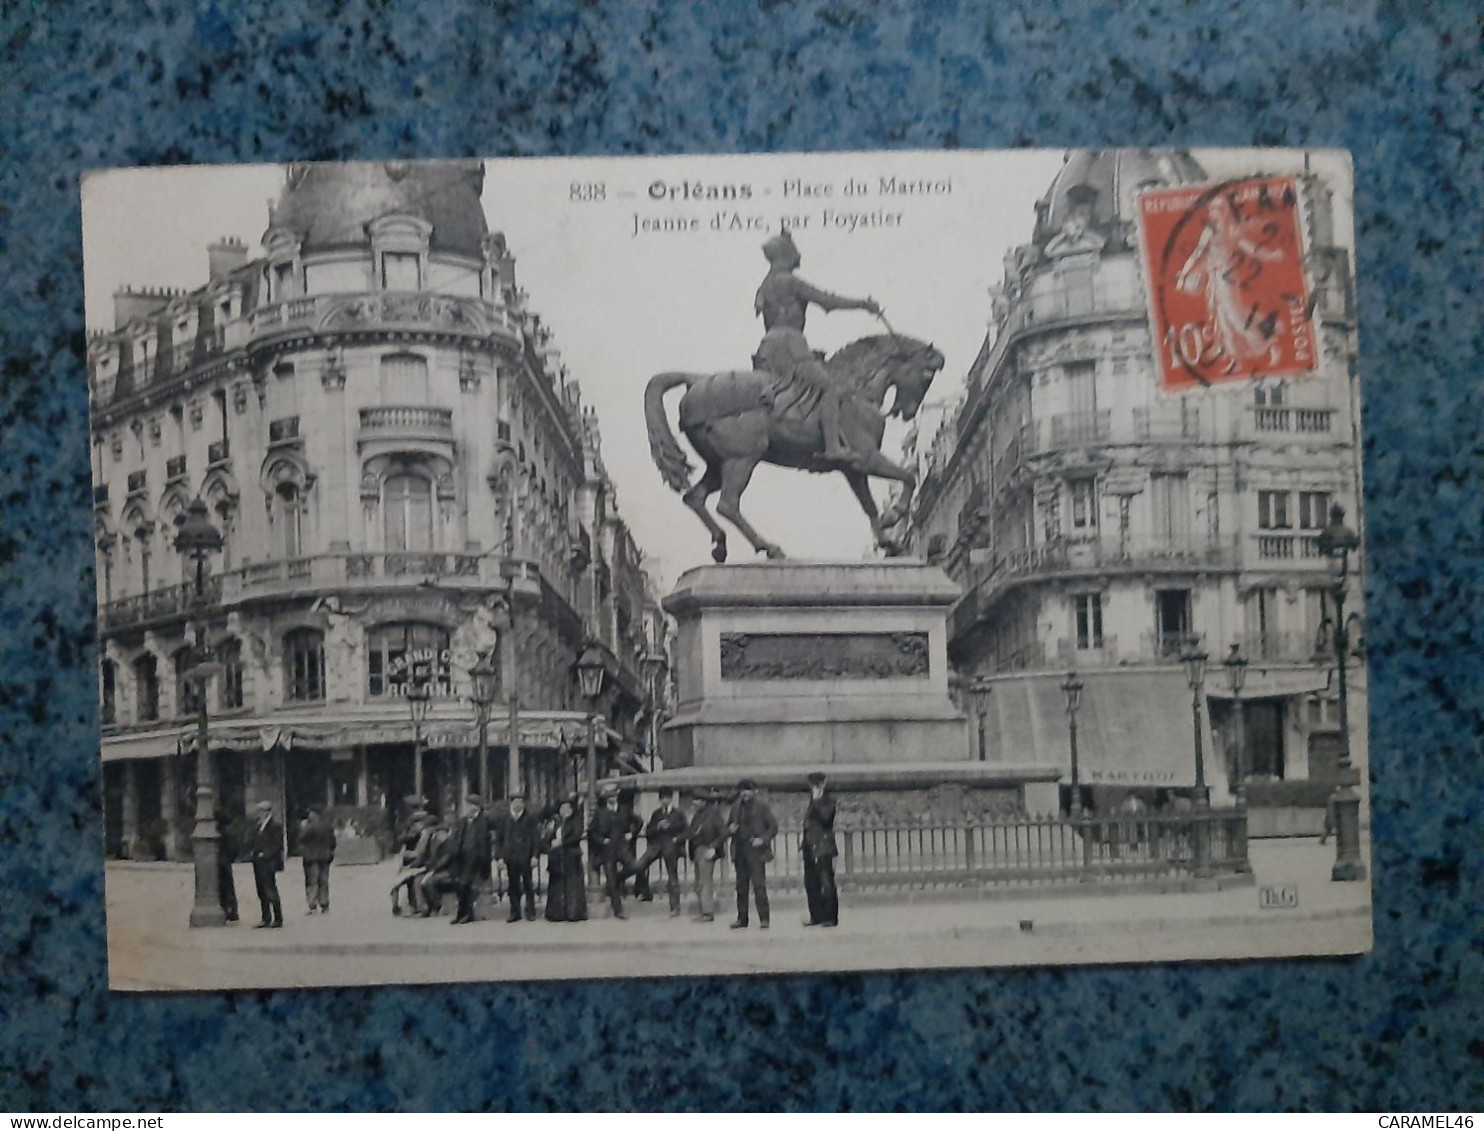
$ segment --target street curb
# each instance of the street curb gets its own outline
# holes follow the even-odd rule
[[[232,945],[212,949],[224,952],[269,955],[333,957],[436,957],[448,955],[488,955],[502,953],[526,953],[573,952],[632,945],[665,949],[690,949],[703,939],[709,930],[697,936],[652,938],[638,937],[628,944],[608,937],[586,941],[545,939],[531,942],[492,939],[488,942],[440,941],[432,937],[419,943],[302,944]],[[1064,921],[1033,925],[1028,930],[1019,923],[981,925],[954,925],[930,931],[871,936],[885,943],[920,938],[960,940],[979,935],[991,938],[1029,933],[1045,937],[1071,937],[1105,933],[1138,934],[1197,928],[1251,927],[1251,913],[1240,915],[1194,916],[1108,922]],[[854,934],[831,934],[827,932],[801,936],[789,935],[784,943],[772,942],[784,936],[749,929],[746,933],[725,931],[712,943],[769,945],[819,947],[834,945],[836,939],[860,940]],[[1369,908],[1361,907],[1274,916],[1274,921],[1332,922],[1356,918],[1370,919]],[[606,923],[607,918],[588,921]]]

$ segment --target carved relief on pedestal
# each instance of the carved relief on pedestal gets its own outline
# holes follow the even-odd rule
[[[814,680],[928,678],[930,668],[928,635],[924,632],[899,632],[895,633],[809,634],[768,634],[722,633],[720,639],[721,675],[724,680]]]

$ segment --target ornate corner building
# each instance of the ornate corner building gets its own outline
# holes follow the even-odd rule
[[[482,779],[470,671],[484,657],[499,666],[499,690],[489,717],[487,781],[498,796],[517,781],[539,805],[576,787],[589,718],[572,666],[589,639],[605,649],[601,770],[631,769],[665,697],[663,686],[646,686],[644,659],[666,652],[666,624],[601,460],[597,421],[517,281],[504,236],[486,229],[482,163],[291,165],[256,259],[235,240],[209,247],[209,282],[192,292],[119,291],[113,328],[89,339],[107,845],[112,855],[185,855],[190,846],[197,683],[188,680],[196,588],[173,545],[176,527],[193,497],[203,497],[226,541],[209,579],[210,640],[224,669],[206,688],[222,803],[231,815],[270,799],[293,827],[309,802],[327,803],[356,829],[384,828],[416,785],[443,812]],[[415,671],[432,693],[426,718],[415,723],[405,694]],[[512,718],[518,762],[510,766]]]
[[[1337,245],[1329,189],[1315,174],[1298,176],[1321,365],[1310,377],[1235,382],[1177,395],[1160,392],[1133,203],[1140,188],[1204,183],[1212,178],[1184,151],[1109,150],[1072,152],[1038,206],[1032,241],[1006,255],[1004,283],[991,289],[991,328],[968,374],[966,397],[929,444],[908,443],[923,475],[910,522],[911,551],[941,562],[965,592],[951,619],[950,658],[980,689],[981,758],[1066,765],[1068,725],[1059,682],[1073,669],[1087,685],[1079,719],[1085,785],[1104,786],[1113,805],[1128,788],[1189,785],[1193,743],[1192,696],[1178,662],[1182,643],[1194,634],[1210,655],[1199,716],[1210,783],[1219,791],[1240,782],[1253,806],[1253,832],[1315,831],[1334,779],[1338,743],[1331,644],[1333,608],[1326,562],[1317,539],[1335,502],[1361,527],[1351,249]],[[1244,740],[1238,747],[1231,690],[1220,663],[1234,643],[1250,664],[1241,700]],[[1350,718],[1364,727],[1363,703]]]

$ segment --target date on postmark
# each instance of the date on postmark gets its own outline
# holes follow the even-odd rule
[[[1179,391],[1225,381],[1306,374],[1318,368],[1318,348],[1304,266],[1304,244],[1295,178],[1285,176],[1251,178],[1209,185],[1147,190],[1138,196],[1140,236],[1161,385],[1168,391]]]

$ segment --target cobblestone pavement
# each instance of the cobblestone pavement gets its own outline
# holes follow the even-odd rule
[[[804,928],[801,896],[775,896],[771,929],[729,930],[735,896],[723,891],[721,913],[711,924],[692,920],[693,896],[679,919],[669,918],[662,890],[652,903],[625,901],[629,919],[616,920],[594,899],[587,923],[505,922],[506,904],[496,904],[488,920],[452,928],[448,918],[393,918],[387,893],[397,873],[396,864],[333,867],[330,914],[305,914],[300,863],[293,859],[280,878],[287,924],[283,930],[255,930],[256,900],[249,866],[235,867],[244,922],[218,929],[187,928],[194,879],[189,865],[110,863],[106,869],[110,985],[121,990],[247,988],[603,977],[650,977],[938,967],[970,967],[1351,954],[1370,948],[1369,885],[1330,881],[1333,848],[1311,840],[1253,843],[1251,854],[1257,884],[1219,891],[1064,895],[1048,891],[977,898],[978,893],[902,892],[899,897],[842,895],[841,925],[836,929]],[[1258,891],[1267,885],[1294,885],[1297,907],[1260,908]]]

